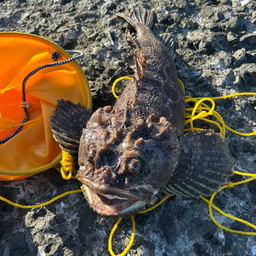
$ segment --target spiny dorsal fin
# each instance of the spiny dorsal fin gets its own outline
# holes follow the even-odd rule
[[[133,9],[130,15],[130,17],[127,16],[122,14],[117,14],[117,16],[118,16],[125,19],[126,21],[136,29],[137,29],[138,24],[142,24],[146,25],[151,29],[152,29],[154,22],[154,18],[155,16],[153,11],[145,9],[136,8],[134,9]]]
[[[158,35],[157,38],[165,47],[168,51],[173,59],[174,61],[175,59],[176,54],[175,49],[175,40],[172,35],[165,33]]]

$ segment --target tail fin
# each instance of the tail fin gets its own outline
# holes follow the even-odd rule
[[[137,29],[138,24],[142,24],[146,25],[151,29],[152,29],[154,22],[154,18],[155,16],[153,11],[146,9],[135,8],[137,9],[132,10],[130,17],[121,14],[117,14],[118,16],[123,18],[129,23],[136,29]]]
[[[60,144],[61,149],[66,151],[75,159],[77,159],[79,146],[79,141],[82,134],[82,130],[86,127],[86,124],[89,119],[91,115],[91,110],[87,109],[79,103],[75,104],[67,100],[60,99],[58,102],[53,114],[55,115],[51,116],[50,121],[54,139]]]
[[[225,143],[220,135],[212,132],[211,130],[205,130],[200,132],[196,131],[187,133],[180,140],[180,145],[181,149],[179,162],[171,178],[163,192],[168,194],[195,197],[200,197],[200,195],[209,196],[214,192],[218,191],[221,185],[227,184],[227,178],[233,175],[234,164],[229,158]]]

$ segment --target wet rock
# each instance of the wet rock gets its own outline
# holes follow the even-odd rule
[[[227,252],[231,251],[231,250],[233,246],[233,240],[232,236],[227,233],[225,233],[225,244],[223,248],[223,253],[227,253]]]
[[[213,234],[211,232],[207,232],[204,236],[203,234],[203,238],[206,240],[211,240],[213,238]]]
[[[235,247],[233,252],[233,256],[236,256],[245,255],[243,248],[240,246],[236,247]]]
[[[6,194],[8,200],[13,201],[16,199],[16,196],[20,189],[11,187],[13,188],[4,187],[4,182],[0,181],[0,194]],[[12,206],[1,201],[0,202],[0,214],[5,212],[5,213],[14,211]]]
[[[160,219],[159,224],[160,229],[162,230],[168,243],[174,245],[177,239],[177,230],[175,222],[173,220],[167,212],[164,212]]]
[[[207,256],[210,255],[210,254],[206,252],[206,250],[205,246],[198,243],[196,243],[193,245],[195,254],[201,256],[205,256],[203,255]]]
[[[256,50],[251,50],[253,51],[248,51],[246,52],[246,56],[249,62],[250,61],[252,63],[256,63]]]
[[[254,144],[249,142],[250,141],[246,141],[242,143],[242,148],[243,152],[248,153],[254,153],[252,154],[256,153],[256,148]]]
[[[3,239],[7,239],[12,233],[14,229],[15,225],[16,224],[11,221],[7,220],[8,221],[0,221],[0,238]],[[3,212],[7,213],[4,211],[3,211]]]
[[[190,210],[188,208],[184,207],[179,207],[177,214],[179,216],[177,217],[179,221],[189,221],[189,220],[191,216]]]
[[[240,155],[241,150],[240,147],[240,143],[239,143],[236,141],[231,141],[228,146],[229,146],[229,151],[233,158],[234,157],[236,160]]]
[[[16,232],[18,233],[13,233],[11,236],[11,241],[9,245],[10,250],[10,254],[11,256],[20,255],[26,255],[27,253],[27,247],[28,245],[25,236],[23,232]]]
[[[228,109],[232,107],[233,103],[232,105],[232,99],[226,99],[223,104],[223,107],[228,110]]]
[[[213,225],[212,221],[208,221],[200,220],[196,222],[197,230],[201,236],[208,240],[210,240],[209,237],[212,236],[213,238],[213,235],[216,229],[216,225]]]
[[[253,181],[248,184],[248,188],[252,196],[252,201],[253,199],[254,204],[256,204],[256,182],[254,181]]]
[[[216,246],[221,246],[221,244],[220,240],[215,237],[211,240],[212,244],[214,244]]]
[[[61,224],[66,222],[66,220],[64,216],[60,214],[58,215],[56,215],[54,219],[54,220],[56,223],[57,224]]]

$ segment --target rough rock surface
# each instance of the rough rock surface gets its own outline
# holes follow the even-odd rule
[[[53,41],[66,49],[82,49],[85,53],[85,58],[79,62],[90,83],[95,108],[114,101],[111,91],[112,82],[117,78],[124,75],[132,76],[134,69],[135,46],[126,40],[127,32],[135,32],[127,23],[115,16],[116,12],[129,13],[132,7],[142,6],[154,9],[158,20],[153,29],[154,34],[170,33],[174,37],[176,52],[176,62],[179,78],[184,82],[187,96],[217,96],[240,92],[256,92],[256,2],[252,0],[142,0],[19,0],[0,1],[0,31],[16,31],[30,33],[42,36]],[[0,201],[0,255],[44,256],[53,255],[77,256],[82,255],[109,255],[107,247],[109,234],[116,220],[112,218],[103,218],[91,210],[81,193],[67,196],[45,207],[29,210],[16,208]],[[207,204],[201,200],[172,197],[152,212],[136,216],[136,234],[134,243],[128,255],[186,255],[190,256],[201,255],[217,256],[222,255],[256,255],[256,239],[252,236],[243,236],[223,231],[214,224],[209,217]],[[52,169],[24,180],[9,182],[0,182],[0,195],[21,204],[36,204],[49,200],[55,196],[70,190],[79,188],[79,182],[73,180],[65,181]],[[225,211],[256,224],[256,181],[220,192],[214,203]],[[256,130],[256,96],[250,96],[218,101],[217,109],[229,126],[242,132],[251,132]],[[256,173],[256,137],[243,137],[227,131],[226,139],[230,153],[237,165],[236,170]],[[128,242],[131,232],[131,222],[129,218],[122,221],[114,237],[113,249],[116,253],[120,253]],[[215,213],[217,220],[222,224],[234,229],[252,231],[248,227]],[[117,87],[117,94],[121,92],[125,82]],[[242,180],[236,174],[230,181]]]

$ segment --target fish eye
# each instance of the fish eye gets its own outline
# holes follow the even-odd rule
[[[160,118],[155,114],[151,116],[151,121],[154,123],[159,123],[160,119]]]
[[[136,174],[139,170],[140,172],[141,166],[141,164],[139,160],[134,158],[133,159],[129,159],[131,160],[127,163],[127,166],[129,170],[132,174]]]

